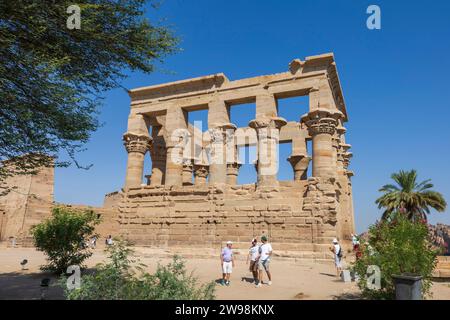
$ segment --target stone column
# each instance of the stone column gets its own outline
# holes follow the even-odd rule
[[[353,171],[347,170],[346,174],[347,174],[348,187],[349,207],[349,213],[348,211],[349,217],[349,221],[348,226],[350,233],[355,233],[355,224],[354,217],[353,198],[352,187],[351,178],[354,174]]]
[[[341,176],[345,175],[344,164],[344,151],[343,144],[344,146],[343,140],[344,134],[346,130],[340,123],[336,129],[336,131],[339,137],[339,142],[338,144],[336,157],[337,157],[336,161],[338,162],[336,164],[337,168],[337,174]]]
[[[152,161],[151,181],[150,186],[162,185],[164,184],[165,176],[167,155],[166,154],[166,148],[164,140],[164,137],[160,134],[162,130],[162,126],[156,127],[154,125],[152,132],[153,143],[152,148],[150,153]]]
[[[273,118],[253,119],[248,125],[256,130],[258,142],[258,160],[257,164],[258,180],[258,186],[277,186],[278,184],[277,176],[278,168],[278,153],[279,129],[287,123],[283,118],[277,117],[271,117]]]
[[[306,124],[309,133],[312,138],[312,144],[313,150],[312,159],[313,167],[312,173],[313,177],[331,177],[336,175],[336,167],[332,140],[337,124],[337,119],[342,118],[342,113],[338,111],[334,111],[318,109],[302,116],[301,121],[302,123]]]
[[[333,166],[332,170],[337,174],[337,162],[338,154],[340,147],[340,140],[338,136],[335,131],[335,133],[332,138],[332,152],[333,150],[332,157],[332,162]]]
[[[294,174],[294,181],[307,180],[307,171],[309,163],[311,159],[309,156],[302,154],[298,155],[291,155],[287,160],[289,161],[293,168]]]
[[[163,145],[157,144],[159,145],[153,144],[151,153],[152,163],[151,186],[162,185],[164,184],[164,178],[166,167],[166,162],[167,158],[166,153],[166,149]]]
[[[166,146],[167,153],[166,164],[166,176],[165,185],[172,186],[182,186],[182,175],[183,165],[182,161],[183,157],[183,150],[182,146],[170,144]]]
[[[192,181],[193,168],[192,159],[184,159],[183,162],[183,167],[182,180],[183,185],[191,185],[193,184]]]
[[[343,160],[344,168],[344,174],[346,185],[346,195],[347,201],[345,211],[346,209],[345,216],[346,222],[343,228],[343,230],[347,236],[355,232],[354,215],[353,206],[352,187],[351,178],[354,174],[352,170],[348,170],[348,166],[353,153],[348,152],[350,145],[345,143],[343,147],[345,153],[343,154],[344,162]]]
[[[209,166],[205,164],[195,164],[193,165],[194,173],[194,182],[195,186],[206,186],[207,179]]]
[[[237,179],[239,172],[240,166],[241,168],[241,163],[237,162],[229,163],[227,165],[227,184],[230,185],[236,185],[237,183]]]
[[[123,136],[124,145],[128,153],[127,168],[126,175],[125,188],[136,187],[140,187],[142,183],[143,170],[144,164],[144,157],[146,153],[150,148],[152,139],[148,135],[140,134],[135,134],[130,132],[126,132]]]
[[[168,106],[165,124],[165,135],[166,157],[166,164],[165,185],[172,186],[182,186],[183,156],[184,146],[186,142],[184,140],[188,134],[186,116],[182,109],[176,105]]]
[[[213,185],[217,183],[226,183],[227,169],[227,160],[226,151],[227,147],[226,144],[227,136],[231,135],[233,134],[229,132],[234,132],[236,126],[230,123],[225,123],[217,126],[208,130],[210,135],[211,141],[210,139],[211,160],[209,170],[209,184]]]
[[[226,161],[227,163],[227,172],[226,183],[229,185],[237,185],[237,179],[241,165],[239,162],[239,157],[236,142],[235,135],[236,127],[234,126],[226,131],[225,138]]]
[[[194,184],[196,186],[206,186],[207,182],[207,178],[209,174],[209,160],[207,156],[207,151],[204,149],[202,149],[198,156],[193,159]]]

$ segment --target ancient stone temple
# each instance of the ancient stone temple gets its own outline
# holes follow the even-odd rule
[[[305,258],[322,259],[329,258],[328,249],[333,237],[348,240],[354,229],[351,180],[352,171],[348,170],[351,153],[345,139],[347,113],[333,53],[308,57],[303,61],[296,59],[291,62],[286,72],[231,81],[222,73],[130,90],[131,108],[128,120],[128,129],[123,138],[128,157],[125,185],[118,201],[120,233],[138,245],[187,246],[216,247],[226,239],[247,246],[252,237],[267,234],[278,249],[297,252]],[[258,159],[255,163],[257,182],[253,184],[237,185],[237,178],[241,164],[238,155],[239,146],[257,145]],[[278,116],[277,100],[297,96],[309,96],[309,111],[296,121],[289,122]],[[293,181],[277,181],[278,143],[292,142],[292,153],[288,159],[294,173]],[[230,108],[243,103],[256,103],[256,117],[244,128],[237,128],[230,120]],[[208,131],[203,132],[187,122],[187,112],[208,109]],[[151,158],[152,172],[143,172],[148,153]],[[308,141],[312,141],[312,150],[307,150]]]

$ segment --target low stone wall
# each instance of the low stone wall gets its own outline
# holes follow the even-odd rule
[[[271,242],[276,245],[279,251],[290,252],[295,252],[297,257],[312,259],[330,259],[329,248],[332,238],[336,236],[336,229],[332,224],[324,223],[325,210],[329,210],[330,204],[322,208],[321,215],[316,214],[313,207],[319,203],[312,203],[310,210],[304,210],[304,195],[307,191],[308,181],[282,182],[278,188],[256,188],[254,184],[231,186],[187,186],[179,187],[149,186],[128,189],[119,207],[119,233],[133,243],[140,246],[179,247],[201,247],[220,248],[226,240],[234,241],[236,249],[247,249],[252,238],[264,234],[269,236]]]

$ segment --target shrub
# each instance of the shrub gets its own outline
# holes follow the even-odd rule
[[[200,285],[197,278],[187,273],[184,260],[178,256],[174,256],[172,262],[167,265],[158,264],[157,270],[153,275],[142,271],[145,266],[132,258],[133,251],[122,241],[117,241],[107,249],[109,262],[98,265],[93,274],[83,275],[80,288],[71,290],[67,289],[65,291],[67,299],[74,300],[120,300],[124,299],[129,300],[205,300],[214,299],[215,283],[211,282],[207,284]],[[64,278],[62,283],[65,284]]]
[[[48,264],[41,267],[41,269],[55,272],[61,274],[71,265],[79,265],[81,268],[83,262],[93,254],[86,244],[89,238],[94,235],[95,225],[100,222],[95,213],[91,210],[81,210],[63,206],[57,206],[52,209],[52,217],[33,227],[31,231],[34,239],[34,243],[37,249],[44,252],[47,257]]]
[[[410,221],[402,215],[398,215],[394,221],[390,222],[383,221],[371,226],[368,232],[368,239],[361,242],[362,257],[356,261],[353,267],[354,271],[359,275],[358,285],[362,291],[363,296],[370,299],[395,299],[395,289],[392,275],[406,273],[410,273],[423,276],[423,280],[422,293],[424,297],[430,296],[431,282],[431,275],[436,263],[436,256],[437,252],[433,249],[429,240],[428,228],[426,224],[422,222],[416,222]],[[381,272],[381,290],[369,289],[367,283],[367,270],[369,265],[375,265],[379,267]]]

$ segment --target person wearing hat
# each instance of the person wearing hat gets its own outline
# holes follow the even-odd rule
[[[337,239],[335,237],[332,242],[333,245],[330,247],[330,251],[332,251],[334,255],[335,263],[337,274],[338,278],[340,276],[342,269],[341,260],[343,255],[342,254],[342,248]]]
[[[272,254],[272,247],[270,243],[269,244],[268,239],[264,234],[261,238],[262,243],[259,249],[258,270],[259,268],[259,282],[255,286],[260,287],[262,283],[263,274],[263,270],[265,270],[268,277],[268,285],[272,285],[272,278],[269,269],[270,258]]]
[[[234,258],[232,250],[232,243],[231,241],[227,241],[226,246],[222,250],[220,257],[221,265],[223,276],[221,283],[222,285],[226,285],[229,286],[230,284],[230,276],[232,272],[232,268],[234,267]]]
[[[253,275],[254,283],[257,284],[258,280],[258,268],[259,250],[259,246],[255,237],[251,242],[251,246],[249,249],[249,254],[248,254],[246,263],[249,264],[249,270]]]

